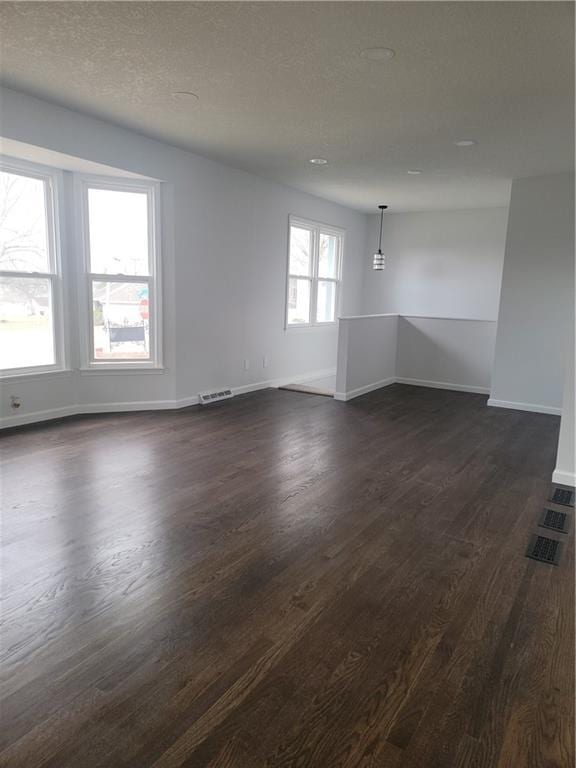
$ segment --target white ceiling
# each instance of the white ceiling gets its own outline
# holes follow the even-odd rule
[[[362,210],[374,211],[379,202],[388,203],[392,210],[406,210],[507,205],[511,178],[565,170],[573,167],[574,3],[565,2],[335,2],[200,3],[18,2],[0,4],[3,81],[9,85],[258,174]],[[391,61],[371,62],[360,55],[363,48],[389,46],[397,52]],[[200,100],[190,104],[176,102],[170,94],[177,90],[193,90]],[[455,147],[455,140],[473,138],[479,143],[468,149]],[[330,164],[314,167],[307,160],[325,156]],[[413,168],[424,170],[421,176],[406,175]]]

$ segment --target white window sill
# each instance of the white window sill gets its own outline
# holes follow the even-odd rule
[[[295,331],[297,332],[317,330],[328,329],[334,328],[338,326],[338,323],[333,321],[328,323],[319,323],[301,324],[287,325],[284,330],[287,332],[291,332]]]
[[[164,374],[166,370],[163,366],[148,366],[126,365],[107,365],[97,365],[80,368],[79,371],[80,375],[103,375],[118,374],[127,375],[134,374],[138,375],[145,374]]]
[[[10,373],[0,373],[0,382],[11,383],[56,377],[68,378],[77,372],[81,375],[101,375],[120,374],[124,375],[159,374],[164,374],[167,368],[161,367],[152,367],[108,366],[103,368],[98,367],[84,368],[76,370],[70,369],[55,369],[51,370]]]
[[[21,371],[13,373],[8,372],[0,373],[0,381],[5,382],[25,381],[37,378],[56,377],[66,377],[72,375],[72,369],[56,368],[55,369],[39,370],[32,370],[28,372]]]

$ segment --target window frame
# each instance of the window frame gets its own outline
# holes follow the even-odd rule
[[[102,372],[163,371],[162,343],[163,339],[162,314],[160,182],[120,177],[100,176],[81,174],[75,178],[75,198],[79,207],[78,216],[80,223],[79,230],[82,267],[80,271],[79,300],[79,314],[81,318],[80,348],[81,352],[80,372]],[[149,263],[149,275],[139,275],[95,273],[91,271],[90,256],[89,211],[88,193],[90,189],[145,193],[147,198]],[[149,342],[150,358],[146,360],[140,359],[98,360],[94,358],[93,282],[130,283],[146,283],[148,287],[149,315]]]
[[[13,174],[41,180],[45,186],[45,208],[47,227],[48,272],[30,271],[0,270],[0,278],[15,278],[47,280],[50,284],[52,319],[52,333],[54,360],[53,364],[24,366],[16,368],[0,369],[0,380],[32,376],[40,374],[56,373],[68,370],[66,317],[68,309],[65,303],[65,291],[63,269],[62,239],[65,229],[61,220],[63,208],[63,172],[58,169],[27,161],[0,155],[0,170]]]
[[[285,300],[284,329],[288,331],[335,326],[337,324],[340,307],[342,279],[342,269],[345,245],[345,230],[337,227],[290,214],[288,221],[287,256]],[[290,273],[291,227],[297,227],[311,232],[311,268],[309,276]],[[310,296],[309,321],[305,323],[289,323],[290,279],[308,280],[310,284]],[[334,236],[338,238],[337,269],[335,278],[319,277],[320,237],[323,234]],[[318,290],[320,282],[332,282],[336,285],[334,320],[326,321],[317,321]]]

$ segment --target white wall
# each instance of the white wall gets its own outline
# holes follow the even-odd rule
[[[567,173],[514,180],[511,198],[490,404],[556,413],[561,412],[568,334],[574,323],[574,176]]]
[[[341,318],[339,324],[338,357],[335,398],[339,400],[347,400],[395,382],[396,372],[397,337],[398,319],[396,315],[379,315]]]
[[[554,482],[572,486],[576,486],[576,466],[575,443],[576,422],[575,401],[576,390],[575,373],[575,351],[574,328],[572,328],[567,349],[567,362],[566,366],[560,432],[556,465],[553,475]]]
[[[497,323],[489,321],[463,320],[401,316],[399,320],[396,376],[400,382],[458,390],[489,393]]]
[[[374,272],[371,267],[372,256],[377,245],[379,222],[379,215],[369,215],[367,254],[364,267],[364,313],[389,313],[489,320],[497,319],[508,210],[504,208],[403,213],[386,212],[384,216],[383,250],[387,257],[387,268],[382,272]]]
[[[496,323],[492,321],[465,320],[385,314],[344,318],[340,319],[336,387],[336,400],[347,400],[395,382],[460,391],[489,393],[496,329]]]
[[[337,328],[289,331],[283,329],[288,216],[293,214],[335,225],[346,230],[346,248],[344,257],[342,311],[349,314],[361,311],[362,264],[366,248],[366,215],[228,167],[129,131],[8,89],[0,89],[1,111],[0,136],[161,180],[163,184],[163,276],[165,319],[165,374],[65,374],[48,378],[23,379],[2,385],[1,416],[10,417],[9,395],[20,394],[24,402],[17,418],[22,419],[32,411],[64,407],[65,401],[89,405],[141,402],[146,406],[182,404],[204,389],[226,386],[249,387],[260,382],[336,367]],[[72,262],[78,257],[70,240],[68,257]],[[244,372],[243,359],[250,359],[250,369]],[[270,366],[263,368],[263,355],[267,356]]]

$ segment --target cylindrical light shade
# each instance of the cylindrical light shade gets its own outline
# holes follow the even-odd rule
[[[381,271],[385,269],[386,264],[385,263],[385,256],[380,249],[374,254],[373,259],[373,270]]]

